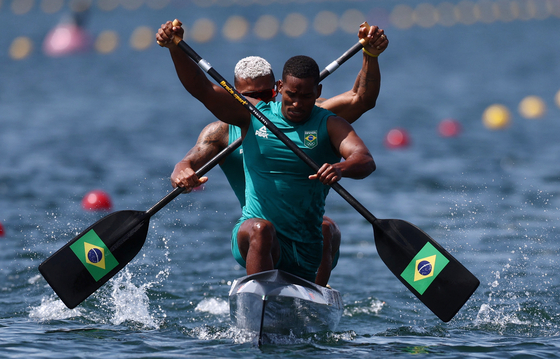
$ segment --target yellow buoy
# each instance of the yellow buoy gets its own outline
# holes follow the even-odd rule
[[[117,48],[119,40],[118,36],[116,32],[110,30],[106,30],[100,34],[97,38],[95,42],[95,47],[98,52],[103,54],[107,54],[113,52]]]
[[[216,25],[213,21],[206,18],[200,18],[194,22],[192,30],[192,34],[191,36],[194,41],[201,43],[205,43],[210,41],[214,36],[216,32]]]
[[[229,17],[223,27],[222,32],[223,36],[229,40],[234,41],[238,41],[243,39],[248,33],[250,28],[250,24],[244,17],[236,15]]]
[[[546,108],[544,101],[540,97],[536,96],[527,96],[520,102],[519,107],[519,111],[522,116],[528,119],[534,119],[542,117],[544,115]]]
[[[148,27],[144,26],[139,26],[141,27],[136,28],[132,34],[130,40],[130,44],[133,49],[138,50],[145,50],[151,46],[154,42],[153,39],[155,35],[152,30]]]
[[[555,98],[555,102],[558,107],[560,107],[560,90],[556,93]]]
[[[28,37],[23,36],[15,39],[12,43],[9,50],[10,57],[15,60],[20,60],[24,59],[30,55],[33,49],[33,45],[31,41]]]
[[[280,22],[277,18],[270,15],[262,15],[257,21],[254,27],[254,34],[261,39],[268,40],[274,37],[278,34],[280,27]]]
[[[499,104],[495,104],[490,106],[484,111],[483,116],[483,122],[486,127],[493,130],[502,129],[508,126],[510,121],[510,113],[507,107],[503,105]]]

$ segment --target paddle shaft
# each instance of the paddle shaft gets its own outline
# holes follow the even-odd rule
[[[199,178],[205,174],[214,167],[222,160],[230,154],[242,144],[242,138],[240,137],[224,149],[204,165],[196,171],[196,174]],[[148,219],[155,214],[184,191],[184,187],[177,187],[163,198],[153,206],[145,212]]]
[[[246,108],[265,126],[292,151],[309,166],[315,171],[319,170],[319,165],[304,152],[271,122],[264,115],[230,84],[205,60],[201,57],[187,44],[183,40],[179,40],[176,45],[182,50],[203,70],[207,73]],[[378,219],[370,212],[349,193],[338,183],[334,183],[331,187],[353,207],[367,220],[372,224]]]
[[[337,59],[327,66],[320,74],[320,81],[321,81],[330,74],[334,72],[337,68],[353,56],[363,48],[367,40],[364,37]],[[366,27],[369,31],[370,26],[366,21],[362,25]]]

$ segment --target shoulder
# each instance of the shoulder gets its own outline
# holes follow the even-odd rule
[[[272,101],[268,102],[261,101],[257,103],[255,107],[259,109],[271,109],[280,108],[281,104],[281,102]]]
[[[315,105],[312,112],[312,116],[317,117],[325,118],[326,117],[327,119],[333,116],[335,116],[337,115],[330,110],[316,104]]]
[[[334,131],[339,132],[343,131],[348,132],[353,130],[353,128],[348,121],[341,117],[334,114],[327,118],[327,127],[329,131],[329,132]]]

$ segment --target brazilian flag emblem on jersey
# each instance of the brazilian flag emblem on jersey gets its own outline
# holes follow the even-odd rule
[[[304,144],[306,147],[311,149],[317,146],[318,142],[317,131],[305,131],[304,136]]]
[[[81,237],[74,243],[70,247],[75,254],[95,280],[98,281],[118,265],[118,262],[105,244],[100,238],[94,230],[91,230]]]
[[[438,251],[429,241],[416,255],[401,274],[401,277],[407,281],[416,291],[422,295],[450,261]]]

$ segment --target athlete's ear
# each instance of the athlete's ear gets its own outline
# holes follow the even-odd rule
[[[283,85],[283,81],[281,79],[277,81],[277,92],[281,94],[282,92]]]
[[[316,99],[317,99],[321,96],[322,88],[322,84],[318,84],[317,86],[317,90]]]

